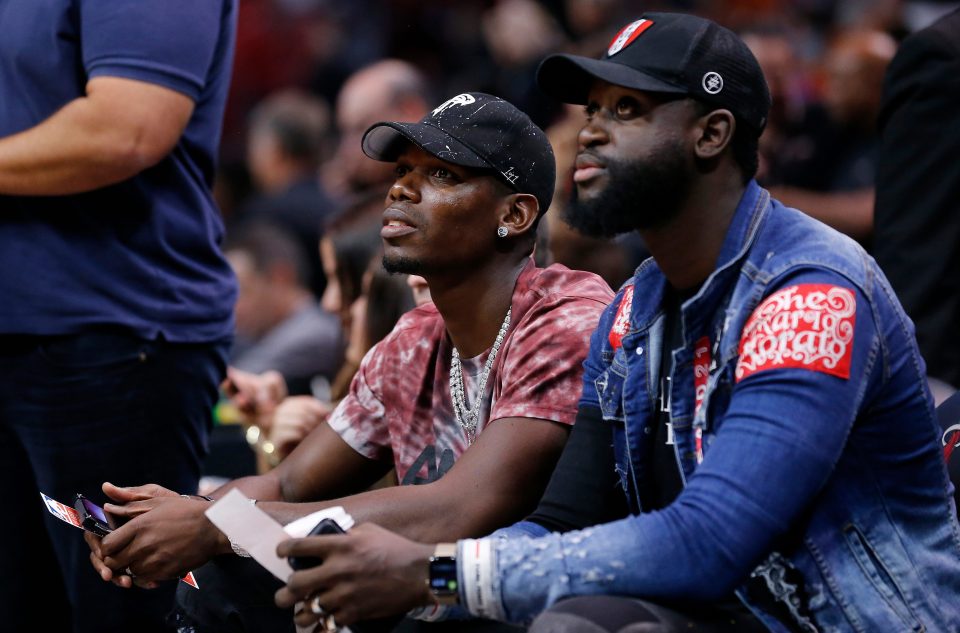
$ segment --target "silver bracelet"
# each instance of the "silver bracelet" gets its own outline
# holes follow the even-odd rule
[[[250,558],[251,554],[246,550],[238,544],[231,540],[230,541],[230,545],[233,552],[238,556],[246,558]]]
[[[212,497],[204,495],[197,495],[181,494],[180,496],[184,498],[191,499],[202,499],[209,502],[214,502],[214,499]]]

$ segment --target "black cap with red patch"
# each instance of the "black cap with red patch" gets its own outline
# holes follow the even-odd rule
[[[537,73],[538,84],[545,93],[563,102],[585,104],[590,86],[598,79],[619,86],[644,91],[685,95],[714,106],[729,110],[759,136],[765,126],[771,103],[768,87],[759,64],[744,42],[733,32],[709,20],[687,14],[651,12],[623,27],[600,59],[563,54],[553,55],[542,61]]]
[[[515,191],[534,195],[538,200],[540,213],[546,212],[552,200],[555,181],[555,161],[552,148],[545,134],[527,115],[505,100],[485,93],[471,92],[452,97],[433,110],[416,123],[394,122],[379,122],[370,127],[363,136],[362,149],[367,156],[377,160],[390,162],[396,160],[406,142],[410,142],[439,159],[457,165],[488,170]]]

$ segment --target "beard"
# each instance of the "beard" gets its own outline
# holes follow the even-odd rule
[[[591,198],[581,199],[575,194],[564,212],[564,220],[573,228],[586,236],[608,238],[631,231],[658,228],[664,226],[678,214],[682,201],[686,197],[690,180],[689,169],[684,159],[684,148],[679,140],[666,146],[656,153],[656,157],[638,160],[634,162],[606,161],[608,179],[607,186]]]
[[[422,275],[424,268],[423,262],[419,260],[403,256],[391,256],[384,254],[382,261],[383,268],[389,273],[394,274],[405,274]]]

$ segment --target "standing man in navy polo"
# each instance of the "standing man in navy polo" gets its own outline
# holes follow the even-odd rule
[[[52,630],[95,631],[160,631],[172,603],[174,584],[155,592],[122,591],[91,574],[82,535],[46,515],[38,491],[68,503],[78,491],[101,501],[100,482],[157,481],[184,494],[195,491],[215,397],[232,331],[236,283],[219,247],[223,228],[211,192],[235,37],[237,0],[111,0],[105,3],[86,0],[0,1],[0,429],[0,494],[5,510],[0,565],[5,577],[0,595],[0,631]],[[27,608],[38,604],[47,607],[42,614]]]

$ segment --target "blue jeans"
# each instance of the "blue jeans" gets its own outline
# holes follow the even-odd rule
[[[670,607],[636,598],[604,595],[570,597],[558,602],[534,620],[528,633],[762,633],[767,630],[758,620],[744,610],[706,609],[701,605],[675,605]]]
[[[48,515],[38,492],[70,505],[78,492],[101,504],[105,499],[100,487],[105,480],[121,486],[153,482],[183,493],[196,492],[218,387],[224,373],[228,342],[212,344],[172,344],[162,340],[146,341],[120,329],[101,329],[73,336],[0,336],[0,494],[5,512],[0,529],[0,631],[57,630],[84,632],[167,631],[164,621],[172,606],[176,583],[171,581],[155,591],[121,589],[101,580],[89,563],[89,551],[80,531]],[[43,605],[43,611],[28,609],[28,605]]]

